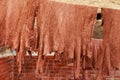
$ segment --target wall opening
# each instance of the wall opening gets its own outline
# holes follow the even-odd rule
[[[100,8],[97,14],[96,21],[96,22],[93,32],[93,38],[100,39],[104,38],[103,37],[103,32],[102,19],[101,10]]]

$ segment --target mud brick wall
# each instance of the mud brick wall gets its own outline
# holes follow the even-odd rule
[[[15,65],[14,68],[14,80],[75,80],[74,77],[74,73],[75,67],[73,66],[68,66],[63,62],[58,61],[53,58],[55,57],[45,57],[45,62],[43,70],[43,74],[42,72],[40,76],[35,76],[35,72],[37,57],[33,56],[31,60],[30,57],[27,56],[25,59],[25,64],[24,62],[22,74],[19,74],[17,70],[18,70],[17,66],[16,65],[16,60],[14,64]],[[96,76],[96,72],[92,70],[86,70],[85,73],[86,75],[85,76],[87,80],[95,80]]]
[[[33,57],[31,58],[27,56],[26,58],[25,56],[25,62],[22,68],[23,69],[21,74],[18,73],[18,69],[16,61],[16,57],[13,58],[15,58],[14,67],[14,80],[41,80],[35,77],[35,71],[36,65],[37,57]]]
[[[59,61],[54,59],[54,57],[45,57],[46,60],[44,61],[47,63],[45,63],[42,75],[41,79],[44,80],[74,80],[74,68],[75,70],[74,66],[68,66],[64,63],[66,62],[61,62]]]
[[[74,80],[74,67],[69,67],[64,64],[64,63],[56,61],[53,57],[46,57],[45,63],[46,62],[44,65],[43,72],[41,75],[42,76],[35,76],[35,72],[37,57],[34,56],[34,58],[33,56],[31,60],[30,57],[27,56],[25,59],[25,62],[23,66],[23,70],[21,74],[18,73],[18,69],[16,65],[16,59],[14,65],[15,65],[14,68],[14,80]]]
[[[10,56],[12,57],[0,57],[0,80],[13,80],[14,75],[13,74],[13,70],[14,66],[13,68],[14,64],[13,66],[14,61],[14,57]]]
[[[0,61],[0,80],[75,80],[74,77],[74,73],[75,67],[73,66],[67,66],[64,62],[60,62],[55,60],[54,57],[46,57],[45,60],[46,63],[44,65],[43,72],[40,76],[36,76],[35,73],[36,64],[37,58],[38,57],[34,56],[31,58],[27,56],[26,58],[25,56],[25,62],[23,66],[23,70],[21,74],[18,73],[18,70],[16,62],[16,57],[11,57],[1,58]],[[83,75],[83,79],[81,80],[96,80],[97,75],[97,71],[93,70],[87,70],[83,73],[86,75]],[[120,80],[120,71],[111,71],[110,74],[110,76],[104,76],[105,80]]]

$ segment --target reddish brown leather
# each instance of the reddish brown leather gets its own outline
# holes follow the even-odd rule
[[[46,54],[51,52],[52,51],[56,51],[58,55],[59,54],[64,53],[62,54],[66,56],[65,57],[64,59],[68,60],[69,59],[75,59],[76,65],[76,78],[80,77],[79,76],[80,69],[81,65],[81,53],[83,57],[87,55],[86,51],[87,51],[88,44],[91,40],[91,39],[93,28],[94,25],[97,12],[97,8],[93,7],[84,6],[80,5],[74,5],[62,3],[51,1],[46,0],[41,3],[39,7],[38,18],[38,26],[40,29],[40,38],[39,45],[40,43],[39,52],[39,56],[40,56],[38,60],[37,71],[38,73],[42,71],[40,71],[41,62],[43,61],[41,55],[46,55]]]
[[[17,60],[19,67],[19,72],[21,72],[21,68],[23,67],[21,67],[24,61],[24,56],[26,52],[26,48],[27,49],[31,47],[33,46],[29,44],[32,44],[30,43],[31,37],[32,36],[31,33],[35,34],[35,33],[31,31],[34,31],[34,22],[36,7],[36,0],[20,0],[18,3],[18,0],[13,0],[15,1],[9,0],[7,5],[8,5],[7,11],[6,26],[6,38],[5,40],[6,46],[10,47],[12,49],[17,51]]]
[[[6,34],[5,29],[6,20],[7,6],[7,2],[9,1],[5,0],[0,0],[0,48],[5,46],[5,32]]]
[[[120,26],[119,24],[120,20],[119,18],[120,14],[120,10],[113,9],[103,8],[102,11],[103,19],[104,35],[104,44],[105,60],[105,64],[107,64],[106,67],[107,69],[105,70],[110,71],[114,69],[115,69],[119,70],[120,68],[120,53],[119,55],[120,51],[120,45],[119,47],[120,41],[120,34],[119,36],[120,32]]]

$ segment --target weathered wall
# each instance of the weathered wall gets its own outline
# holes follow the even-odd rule
[[[54,57],[46,57],[46,61],[45,59],[46,62],[44,66],[43,73],[42,72],[41,76],[36,76],[35,73],[35,69],[36,65],[37,57],[33,56],[31,60],[30,59],[29,57],[25,57],[25,64],[23,66],[23,70],[22,74],[19,75],[17,71],[17,67],[15,62],[14,66],[15,64],[14,71],[14,80],[75,80],[74,77],[74,73],[75,67],[73,66],[68,66],[64,64],[66,63],[62,62],[59,62],[54,59]],[[83,76],[83,80],[85,76],[86,80],[96,80],[97,75],[97,71],[89,69],[84,72],[86,74],[84,75]],[[111,71],[110,76],[105,76],[104,74],[105,80],[111,80],[115,79],[116,80],[120,80],[120,71]]]
[[[64,63],[60,62],[54,60],[54,57],[47,57],[46,61],[45,59],[46,62],[44,66],[44,73],[41,74],[41,76],[35,76],[35,69],[36,65],[37,57],[33,56],[31,60],[30,59],[29,57],[25,57],[25,64],[23,66],[23,70],[22,74],[19,75],[17,71],[17,67],[15,62],[14,79],[15,80],[40,80],[41,77],[41,80],[74,80],[74,68],[73,66],[71,67],[66,66]]]
[[[35,71],[36,65],[37,57],[33,57],[31,60],[29,57],[25,57],[25,62],[23,66],[23,69],[21,74],[18,73],[18,68],[16,62],[16,57],[13,58],[15,58],[14,69],[14,80],[40,80],[36,78],[35,75]]]
[[[16,63],[15,62],[14,73],[14,80],[75,80],[74,77],[74,71],[75,67],[73,66],[66,66],[64,62],[59,62],[54,59],[54,57],[46,57],[46,61],[45,59],[46,62],[44,66],[44,70],[43,70],[44,72],[40,75],[42,76],[36,76],[34,72],[35,72],[36,63],[37,59],[37,57],[33,57],[30,61],[30,58],[29,57],[25,57],[25,64],[23,66],[23,70],[22,74],[19,75],[17,71]],[[84,72],[85,73],[84,78],[85,76],[86,80],[96,80],[97,75],[97,71],[96,71],[93,69],[89,69]],[[106,76],[104,75],[105,80],[120,80],[120,71],[111,71],[110,76]]]
[[[14,59],[17,57],[10,56],[8,57],[1,57],[0,60],[0,80],[75,80],[74,77],[74,71],[75,67],[73,66],[66,66],[65,63],[56,61],[54,58],[55,57],[46,57],[46,62],[44,66],[44,73],[41,74],[41,76],[37,76],[36,77],[35,72],[37,57],[35,56],[33,56],[31,60],[28,56],[26,57],[25,58],[25,62],[23,66],[23,69],[22,74],[19,74],[17,70],[18,69],[16,64],[16,60]],[[85,73],[84,78],[85,76],[87,80],[96,80],[97,75],[97,71],[89,69],[90,70],[86,70]],[[120,80],[120,71],[111,71],[110,76],[104,76],[105,78],[105,80]]]
[[[102,20],[98,20],[97,19],[96,24],[94,28],[93,34],[93,38],[102,39],[103,37],[103,31]]]
[[[13,72],[14,64],[13,66],[14,61],[14,57],[10,56],[12,57],[1,57],[0,60],[0,80],[13,80],[14,74],[13,76]]]

